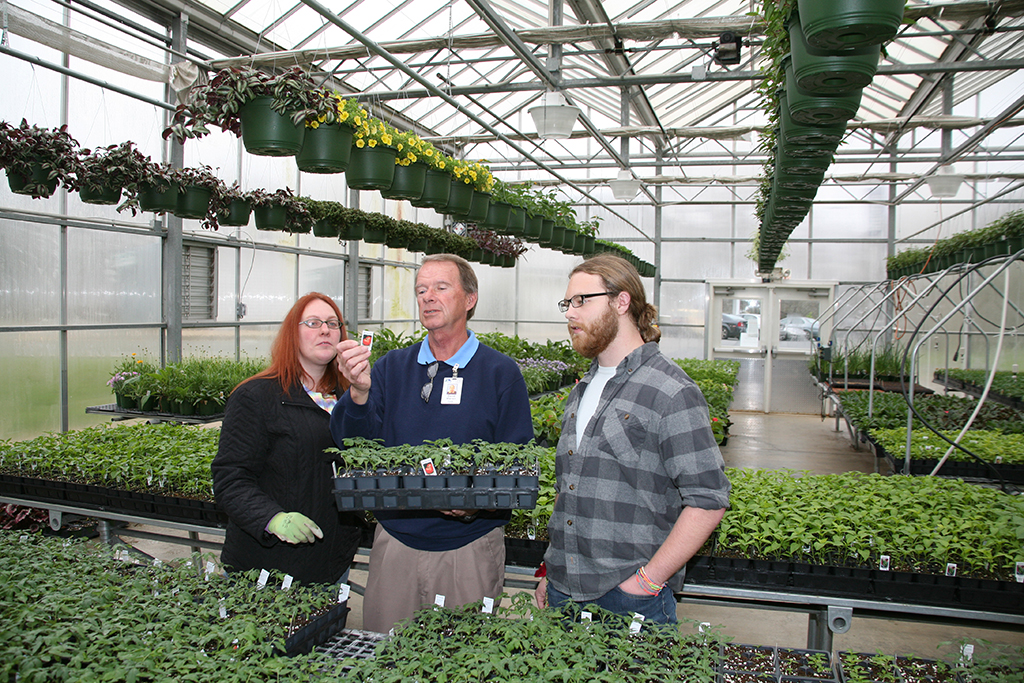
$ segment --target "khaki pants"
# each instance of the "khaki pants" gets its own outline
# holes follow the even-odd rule
[[[363,604],[363,629],[386,633],[400,621],[411,617],[420,607],[433,604],[437,594],[445,595],[445,607],[455,607],[481,600],[485,596],[497,599],[503,589],[505,557],[503,529],[498,528],[464,547],[449,551],[435,552],[412,549],[395,539],[378,524],[371,550],[367,583]]]

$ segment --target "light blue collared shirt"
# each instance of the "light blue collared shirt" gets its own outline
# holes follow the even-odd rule
[[[459,368],[465,368],[474,356],[480,344],[472,330],[467,329],[468,335],[468,339],[452,357],[443,362],[453,367],[457,364]],[[428,339],[424,339],[420,346],[417,362],[422,365],[428,365],[437,361],[429,347]]]

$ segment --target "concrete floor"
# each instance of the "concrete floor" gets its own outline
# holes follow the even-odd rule
[[[729,441],[722,451],[727,467],[806,470],[817,475],[850,471],[874,472],[876,467],[874,456],[867,450],[855,450],[846,431],[836,432],[834,419],[814,415],[770,414],[751,412],[733,412]],[[1024,646],[1024,628],[990,628],[960,621],[940,623],[864,617],[857,615],[847,633],[834,635],[833,649],[908,654],[930,657],[953,657],[954,643],[964,637],[984,639],[996,643]],[[803,648],[808,646],[808,613],[729,606],[688,598],[684,593],[678,608],[679,619],[710,623],[735,642]],[[357,555],[357,565],[349,575],[353,589],[347,627],[359,629],[362,625],[362,606],[361,587],[365,585],[366,555]],[[130,542],[141,551],[166,561],[189,554],[189,547],[136,539]],[[509,593],[524,590],[519,586],[535,582],[531,574],[508,573],[506,583]]]

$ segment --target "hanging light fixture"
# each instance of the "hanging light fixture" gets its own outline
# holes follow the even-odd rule
[[[925,180],[929,187],[932,196],[938,198],[948,198],[956,196],[960,186],[964,179],[962,175],[956,174],[953,164],[939,166],[935,175],[926,176]]]
[[[609,186],[615,199],[619,201],[630,201],[636,196],[641,186],[641,181],[633,178],[630,169],[623,169],[618,172],[617,179],[608,181]]]
[[[549,91],[544,94],[541,105],[528,109],[529,113],[533,117],[539,137],[546,139],[550,138],[557,139],[569,138],[576,120],[581,111],[578,107],[568,105],[563,95],[556,91]]]

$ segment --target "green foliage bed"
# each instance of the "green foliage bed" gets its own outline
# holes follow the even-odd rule
[[[906,401],[900,393],[889,392],[837,391],[843,412],[858,429],[864,431],[905,427],[908,409]],[[976,407],[977,398],[936,394],[914,396],[914,406],[929,424],[939,430],[962,428]],[[1006,433],[1024,433],[1024,416],[1021,412],[991,401],[986,401],[972,425],[972,429],[984,429]],[[915,418],[915,430],[924,428],[923,424]],[[868,416],[870,399],[872,417]]]

